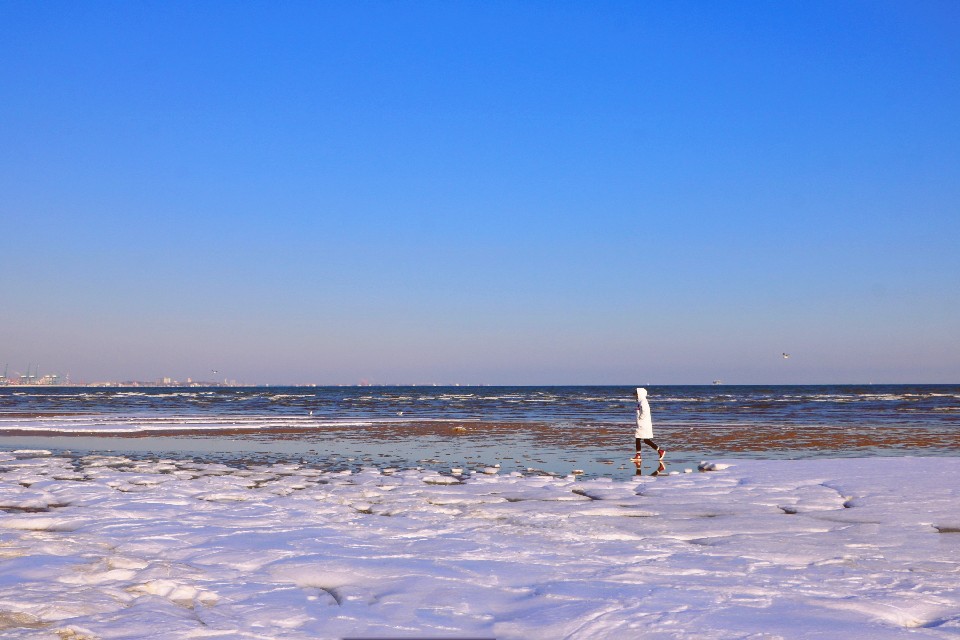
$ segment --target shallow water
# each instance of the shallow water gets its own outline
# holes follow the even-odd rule
[[[632,387],[321,387],[193,388],[0,388],[0,449],[36,448],[83,453],[110,451],[145,457],[196,457],[234,463],[296,460],[328,468],[355,468],[361,466],[483,469],[499,464],[501,471],[568,473],[578,469],[588,476],[628,477],[638,470],[629,460],[633,453],[633,410]],[[824,457],[920,455],[960,456],[960,385],[772,386],[648,386],[658,442],[669,450],[667,471],[685,469],[708,457],[782,459]],[[657,471],[652,451],[645,451],[642,473]]]

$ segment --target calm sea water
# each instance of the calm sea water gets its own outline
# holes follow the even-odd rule
[[[424,387],[80,388],[0,387],[0,449],[41,448],[82,454],[111,452],[134,456],[193,457],[243,464],[284,460],[332,468],[353,468],[361,466],[483,469],[500,464],[500,472],[566,474],[579,469],[592,476],[627,477],[638,470],[628,459],[633,453],[633,387],[576,386],[568,387]],[[714,458],[794,458],[891,455],[960,456],[960,385],[778,386],[717,386],[648,386],[657,441],[668,450],[668,472],[694,467],[699,460]],[[651,451],[645,453],[649,459],[640,469],[645,474],[656,468]]]

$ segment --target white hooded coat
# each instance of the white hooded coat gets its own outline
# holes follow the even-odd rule
[[[647,399],[647,392],[645,388],[636,388],[637,399],[636,416],[636,428],[635,437],[641,439],[653,439],[653,433],[652,420],[649,405]]]

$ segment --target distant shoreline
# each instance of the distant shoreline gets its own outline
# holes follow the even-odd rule
[[[621,387],[628,388],[639,386],[634,382],[615,384],[610,383],[560,384],[459,384],[455,383],[431,384],[408,383],[402,384],[286,384],[282,383],[252,384],[194,383],[171,385],[152,383],[125,382],[121,383],[104,382],[106,383],[84,383],[51,385],[45,384],[20,384],[0,383],[0,389],[67,389],[80,388],[103,389],[240,389],[295,388],[303,389],[318,388],[326,389],[335,388],[478,388],[488,389],[509,388],[529,389],[534,388],[616,388]],[[724,383],[719,385],[711,383],[643,383],[643,386],[654,388],[701,387],[728,388],[841,387],[863,387],[960,386],[960,382],[817,382],[815,383]]]

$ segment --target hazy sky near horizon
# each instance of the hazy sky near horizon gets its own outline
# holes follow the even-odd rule
[[[227,377],[251,383],[710,383],[960,382],[960,4],[952,1],[616,2],[6,2],[0,6],[0,361],[21,373],[31,364],[81,380]]]

